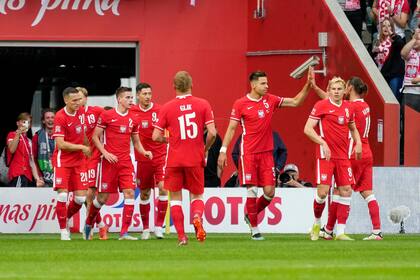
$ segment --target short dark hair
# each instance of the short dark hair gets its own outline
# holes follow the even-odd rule
[[[367,85],[363,82],[363,80],[358,77],[354,76],[348,80],[348,84],[352,86],[357,94],[361,96],[365,96],[368,90],[368,89]]]
[[[17,121],[25,120],[30,119],[32,119],[32,116],[27,112],[23,112],[19,114],[17,118]]]
[[[148,88],[152,88],[150,84],[146,83],[139,83],[136,87],[136,92],[139,92],[143,89]]]
[[[45,114],[48,113],[54,113],[55,115],[55,110],[54,110],[50,108],[44,108],[43,110],[42,108],[41,116],[41,120],[42,122],[45,118]]]
[[[115,94],[117,98],[122,94],[120,93],[127,92],[127,91],[130,92],[132,91],[132,88],[128,87],[120,87],[116,90]]]
[[[64,89],[63,92],[63,97],[69,96],[71,94],[77,93],[79,92],[76,88],[72,87],[68,87]]]
[[[249,77],[249,81],[252,82],[252,81],[256,81],[261,77],[267,77],[266,73],[262,71],[254,71],[256,72],[252,72]]]

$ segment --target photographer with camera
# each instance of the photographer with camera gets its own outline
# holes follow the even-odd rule
[[[17,122],[17,130],[10,132],[7,137],[7,163],[10,164],[8,174],[9,186],[18,187],[30,187],[36,185],[37,186],[43,186],[44,182],[39,176],[36,168],[34,162],[31,145],[31,141],[27,138],[27,133],[30,127],[31,117],[29,113],[24,112],[18,115]]]
[[[299,176],[299,172],[298,168],[295,164],[291,163],[290,163],[285,166],[283,173],[282,173],[278,176],[277,185],[278,187],[291,188],[303,188],[307,187],[311,188],[314,187],[310,182],[306,182],[300,179]]]

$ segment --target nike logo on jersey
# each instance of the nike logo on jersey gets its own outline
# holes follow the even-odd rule
[[[111,119],[111,122],[113,122],[117,121],[117,119]]]
[[[70,127],[72,124],[73,123],[69,123],[68,126]]]
[[[249,110],[253,108],[253,106],[252,106],[246,108]]]
[[[329,110],[329,113],[331,113],[335,112],[335,110]]]

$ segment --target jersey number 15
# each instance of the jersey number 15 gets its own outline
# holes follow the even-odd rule
[[[187,114],[186,114],[179,117],[178,118],[180,128],[180,132],[181,140],[186,140],[187,138],[194,139],[197,137],[198,133],[198,127],[196,123],[194,120],[196,116],[195,112]]]

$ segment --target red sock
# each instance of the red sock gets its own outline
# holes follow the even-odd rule
[[[145,230],[149,229],[149,224],[150,208],[150,204],[147,200],[147,203],[143,201],[140,201],[140,207],[139,205],[140,211],[140,213],[143,226],[143,230]],[[145,203],[147,204],[142,204]]]
[[[350,205],[342,204],[340,201],[337,206],[337,224],[346,224],[347,219],[349,215]]]
[[[163,226],[164,221],[166,214],[168,206],[168,201],[166,200],[158,200],[157,207],[157,213],[156,226],[161,227]]]
[[[333,200],[329,206],[328,213],[328,221],[326,227],[327,230],[331,232],[335,229],[334,228],[337,218],[337,209],[338,205],[337,201],[335,201]]]
[[[131,225],[133,213],[134,211],[134,199],[126,199],[125,202],[123,209],[122,218],[122,225],[120,233],[121,236],[127,233],[128,231],[129,226]]]
[[[102,218],[100,212],[98,212],[95,219],[95,223],[98,225],[102,222]]]
[[[271,199],[269,200],[263,195],[259,197],[257,201],[257,213],[259,213],[265,209],[271,202]]]
[[[184,216],[181,204],[178,205],[178,204],[173,205],[173,204],[176,201],[172,202],[172,205],[171,207],[170,207],[172,219],[179,238],[185,236],[184,227]],[[180,200],[179,203],[181,203]]]
[[[379,210],[379,206],[376,200],[376,199],[372,200],[368,203],[368,205],[369,213],[371,218],[372,224],[374,230],[380,230],[381,227]]]
[[[82,205],[75,202],[75,198],[74,196],[72,200],[71,200],[67,209],[67,219],[69,219],[75,214],[79,211],[82,206]]]
[[[247,197],[246,204],[246,208],[249,220],[252,227],[257,227],[258,225],[257,206],[257,201],[256,197]]]
[[[315,218],[321,218],[323,211],[325,207],[325,201],[322,203],[318,203],[315,199],[313,204],[314,214]]]
[[[204,203],[202,199],[196,199],[192,201],[190,207],[191,207],[191,211],[193,218],[197,216],[200,218],[202,218],[204,210]]]
[[[66,216],[67,211],[66,202],[63,202],[57,201],[56,205],[56,209],[57,217],[60,229],[64,229],[66,228],[67,218],[67,214]]]
[[[97,208],[92,202],[92,204],[89,209],[89,212],[86,219],[86,225],[90,225],[92,227],[94,223],[94,222],[99,214],[101,208]]]

